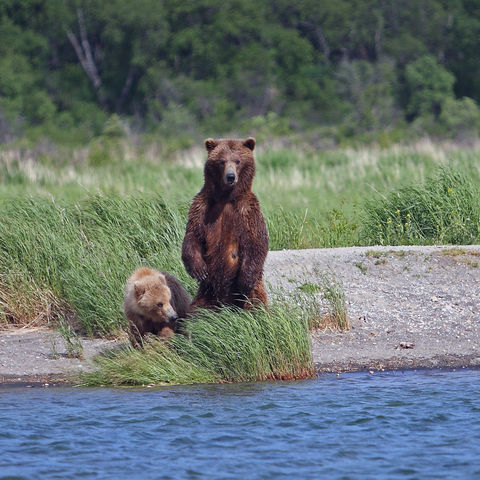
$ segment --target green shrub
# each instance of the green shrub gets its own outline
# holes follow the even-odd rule
[[[475,138],[478,134],[480,130],[480,109],[473,99],[466,97],[458,100],[451,98],[445,99],[439,119],[441,125],[444,129],[443,133],[446,137],[461,139]]]
[[[340,136],[350,137],[356,134],[373,130],[378,131],[391,128],[400,119],[400,108],[397,104],[395,97],[395,92],[398,88],[395,67],[395,62],[390,59],[385,59],[376,63],[359,60],[351,61],[343,60],[336,71],[337,87],[339,96],[345,103],[346,114],[343,119],[343,123],[340,129]]]
[[[419,116],[431,115],[438,116],[445,100],[454,97],[453,88],[455,78],[453,74],[447,70],[431,55],[426,55],[407,65],[405,72],[405,76],[409,99],[407,107],[407,113],[412,115]]]

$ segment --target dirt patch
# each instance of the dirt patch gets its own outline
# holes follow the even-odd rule
[[[480,367],[480,265],[480,246],[444,247],[360,247],[270,252],[265,266],[265,280],[270,294],[281,289],[287,292],[299,292],[304,284],[320,285],[324,275],[333,275],[343,286],[347,302],[347,312],[351,326],[350,330],[342,332],[324,330],[312,333],[312,352],[316,367],[321,372],[394,369]],[[67,349],[60,335],[48,329],[8,329],[0,332],[0,382],[19,382],[48,383],[72,380],[79,373],[92,368],[93,355],[120,343],[112,340],[82,338],[84,359],[69,358]],[[319,302],[322,302],[321,293],[317,293]]]

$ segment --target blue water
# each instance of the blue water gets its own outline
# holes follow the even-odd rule
[[[137,390],[54,388],[0,388],[0,479],[104,479],[320,479],[480,479],[480,370],[456,372],[428,371],[401,373],[327,375],[311,381],[179,387]]]

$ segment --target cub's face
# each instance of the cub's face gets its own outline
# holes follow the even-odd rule
[[[157,323],[167,322],[173,322],[179,317],[171,305],[171,292],[165,281],[164,277],[149,277],[138,281],[134,283],[135,295],[138,307],[143,311],[145,315]]]
[[[232,190],[237,185],[251,186],[255,170],[254,164],[254,160],[252,152],[255,146],[255,141],[252,137],[244,141],[238,140],[220,140],[206,139],[205,144],[208,154],[205,170],[206,179],[213,181],[217,188],[225,191]]]

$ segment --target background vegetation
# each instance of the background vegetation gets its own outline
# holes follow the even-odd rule
[[[480,126],[480,61],[480,4],[470,0],[394,0],[372,1],[340,0],[336,2],[268,0],[212,0],[180,1],[76,0],[61,3],[54,0],[2,0],[0,7],[0,141],[11,141],[25,136],[35,142],[44,137],[60,143],[84,143],[105,132],[112,133],[111,115],[118,115],[126,132],[154,134],[188,144],[194,138],[233,132],[257,133],[267,129],[277,135],[320,128],[322,142],[330,144],[347,143],[353,138],[389,142],[415,135],[429,134],[464,139],[476,134]]]

